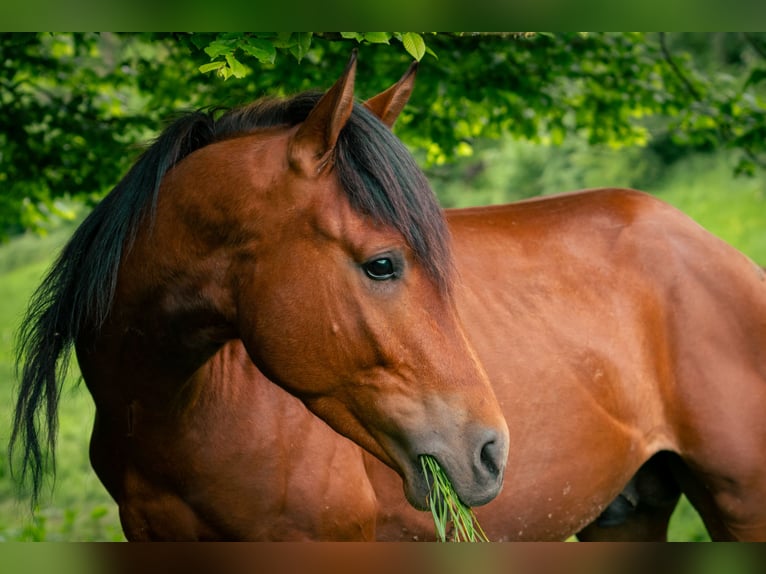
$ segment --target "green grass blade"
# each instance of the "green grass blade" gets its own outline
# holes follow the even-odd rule
[[[428,455],[422,455],[421,460],[421,465],[430,491],[427,499],[433,518],[438,541],[447,542],[447,525],[452,522],[453,530],[452,541],[456,542],[465,541],[473,542],[489,540],[486,534],[479,524],[471,508],[463,504],[459,499],[449,479],[435,459]]]

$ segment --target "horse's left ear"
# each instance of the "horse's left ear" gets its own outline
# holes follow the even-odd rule
[[[350,116],[354,106],[354,84],[356,68],[357,52],[354,50],[342,75],[336,82],[321,98],[289,142],[288,153],[291,167],[308,176],[314,176],[320,173],[329,162],[340,132]]]
[[[408,101],[413,89],[415,77],[418,65],[417,61],[412,63],[407,71],[398,82],[383,92],[367,100],[363,105],[377,116],[380,120],[390,128],[393,126],[400,113]]]

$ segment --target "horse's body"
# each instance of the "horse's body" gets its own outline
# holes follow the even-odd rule
[[[365,200],[345,198],[324,168],[329,156],[303,152],[307,129],[278,126],[248,128],[191,152],[166,175],[155,204],[121,256],[113,296],[101,323],[72,337],[83,375],[98,408],[90,450],[93,467],[120,507],[124,529],[129,539],[432,539],[431,515],[411,508],[424,505],[422,479],[412,465],[418,453],[435,453],[467,503],[481,504],[492,499],[508,453],[504,490],[476,513],[491,539],[631,538],[661,539],[681,491],[686,492],[715,538],[766,539],[766,421],[766,281],[763,270],[676,211],[645,194],[621,189],[579,193],[508,205],[446,212],[455,263],[428,267],[428,249],[415,247],[428,217],[401,227],[375,218]],[[38,438],[32,420],[51,390],[39,391],[32,368],[17,408],[16,427],[33,451]],[[367,106],[390,126],[412,87],[406,78]],[[335,86],[313,109],[343,108],[347,90]],[[333,114],[317,138],[334,140],[343,123]],[[247,169],[249,157],[260,157],[261,170]],[[45,327],[45,307],[31,316]],[[287,169],[289,186],[273,187]],[[324,175],[307,177],[306,162]],[[307,407],[356,444],[334,432]],[[509,434],[497,419],[503,413]]]

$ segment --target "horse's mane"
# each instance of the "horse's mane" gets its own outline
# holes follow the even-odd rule
[[[33,506],[37,501],[46,461],[55,469],[54,451],[57,426],[57,406],[72,346],[79,338],[96,336],[110,312],[123,252],[129,249],[140,225],[150,224],[164,175],[190,153],[213,143],[267,127],[296,125],[303,122],[322,94],[306,93],[285,99],[261,99],[249,105],[223,112],[219,108],[187,113],[174,120],[146,150],[116,187],[98,204],[73,235],[35,293],[17,337],[16,364],[20,383],[9,450],[12,469],[16,444],[23,443],[20,482],[31,479]],[[402,143],[364,107],[357,104],[341,133],[335,151],[335,169],[353,208],[400,232],[434,281],[444,291],[448,290],[450,265],[448,233],[441,210],[425,178]]]

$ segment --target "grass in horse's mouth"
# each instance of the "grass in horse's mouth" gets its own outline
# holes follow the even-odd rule
[[[463,504],[459,499],[449,479],[435,458],[428,455],[421,455],[420,459],[423,472],[429,487],[429,493],[427,499],[434,521],[437,537],[442,542],[447,542],[447,527],[449,522],[453,523],[452,542],[458,542],[464,541],[473,542],[490,541],[479,524],[471,508]]]

